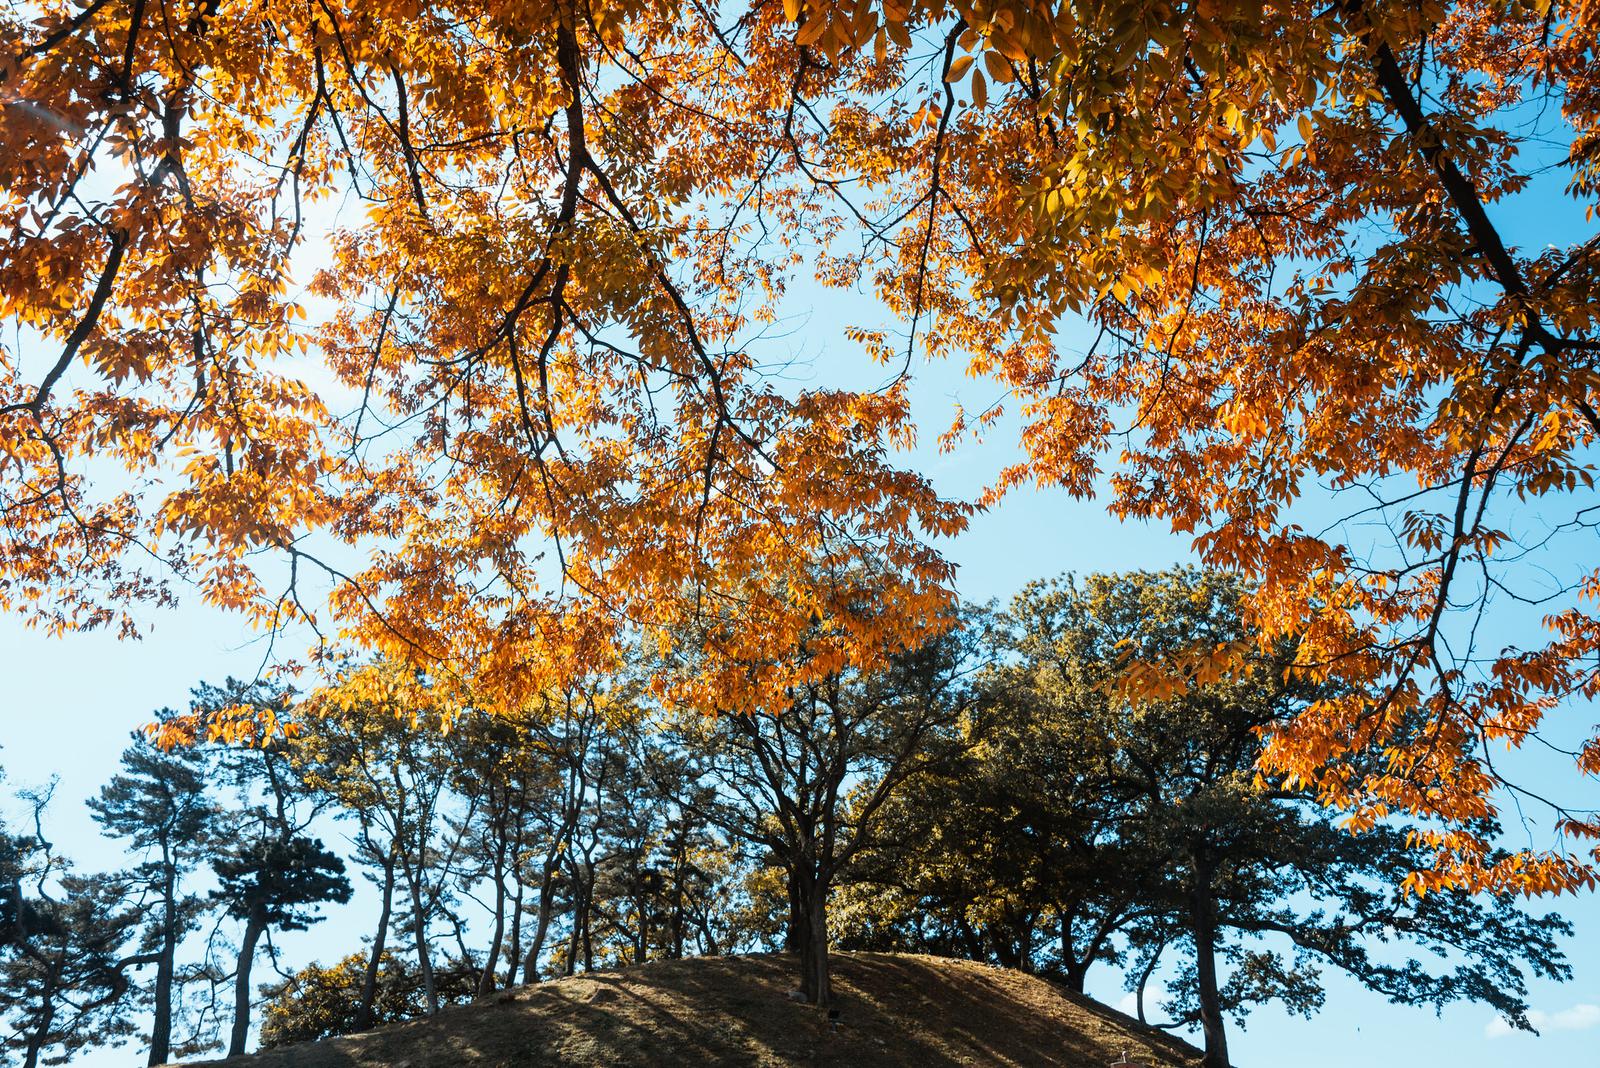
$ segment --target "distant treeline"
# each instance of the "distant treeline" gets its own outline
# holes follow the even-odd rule
[[[1526,1027],[1526,975],[1565,978],[1562,918],[1531,915],[1509,900],[1401,892],[1403,878],[1430,860],[1398,821],[1351,833],[1314,796],[1256,773],[1265,730],[1312,702],[1338,699],[1298,679],[1290,647],[1263,648],[1238,625],[1239,584],[1214,572],[1180,570],[1032,584],[1006,610],[964,609],[941,638],[890,657],[874,672],[838,671],[772,709],[673,708],[649,682],[664,670],[694,671],[693,654],[662,663],[641,653],[634,671],[570,682],[509,715],[446,702],[427,677],[380,658],[346,666],[304,698],[263,684],[200,685],[190,709],[157,714],[201,724],[248,706],[272,713],[285,727],[253,744],[206,742],[162,750],[138,733],[90,808],[106,834],[125,845],[128,868],[82,873],[49,842],[47,791],[24,792],[0,842],[0,1063],[54,1063],[95,1045],[142,1042],[151,1065],[213,1049],[244,1052],[256,1021],[264,1048],[427,1015],[506,986],[664,958],[781,949],[796,955],[797,986],[811,1003],[829,1002],[828,949],[894,949],[967,957],[1031,971],[1081,991],[1094,965],[1118,969],[1150,1023],[1203,1030],[1210,1066],[1227,1064],[1225,1020],[1271,1000],[1307,1016],[1321,1006],[1329,967],[1402,1004],[1479,1000]],[[363,879],[372,884],[351,920],[366,938],[313,964],[284,958],[278,936],[317,923]],[[1236,671],[1185,674],[1186,657],[1237,648]],[[1154,976],[1166,994],[1159,1008],[1144,997]],[[1135,702],[1118,683],[1144,672]]]

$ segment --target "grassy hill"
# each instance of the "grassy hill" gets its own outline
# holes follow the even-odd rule
[[[835,959],[836,1025],[816,1010],[790,999],[793,963],[776,955],[660,962],[509,990],[473,1005],[443,1010],[436,1018],[210,1064],[239,1068],[425,1068],[559,1065],[582,1068],[820,1065],[931,1068],[959,1065],[1109,1067],[1125,1050],[1132,1060],[1157,1068],[1197,1065],[1200,1051],[1104,1006],[1023,974],[969,962],[900,954],[839,954]]]

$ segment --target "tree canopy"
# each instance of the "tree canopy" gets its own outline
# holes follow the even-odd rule
[[[1338,685],[1274,731],[1262,764],[1371,824],[1392,810],[1427,818],[1431,861],[1409,884],[1557,892],[1595,883],[1594,816],[1551,799],[1559,841],[1501,856],[1475,827],[1512,783],[1492,756],[1537,734],[1550,711],[1600,692],[1600,579],[1592,549],[1600,194],[1600,7],[1590,0],[1305,3],[1300,0],[788,0],[719,5],[562,0],[517,5],[189,0],[43,0],[0,15],[0,313],[16,327],[0,349],[0,603],[47,627],[132,625],[130,604],[169,597],[177,576],[268,627],[307,618],[510,709],[613,656],[621,629],[670,636],[690,617],[725,620],[706,646],[700,697],[706,708],[782,707],[786,691],[923,640],[948,607],[950,571],[933,540],[959,532],[973,509],[1023,485],[1054,485],[1192,535],[1203,562],[1262,580],[1243,607],[1263,643],[1295,638],[1294,673]],[[949,501],[896,454],[914,438],[908,387],[918,355],[957,359],[1003,387],[1021,423],[1021,458],[977,501]],[[875,294],[887,320],[848,329],[876,386],[786,387],[769,373],[768,333],[803,275]],[[1513,242],[1495,224],[1498,206],[1533,189],[1559,203],[1546,232]],[[1522,612],[1511,639],[1484,649],[1477,623],[1491,602]],[[1179,674],[1235,671],[1244,649],[1190,649]],[[865,561],[892,578],[866,615],[851,579]],[[1569,747],[1580,770],[1600,773],[1600,740],[1587,730]],[[946,441],[957,448],[999,410],[957,414]],[[784,660],[821,618],[826,655]],[[1133,677],[1160,695],[1172,667]]]
[[[797,999],[829,1005],[833,947],[931,951],[1043,974],[1083,993],[1087,974],[1117,969],[1143,1009],[1151,976],[1167,991],[1164,1026],[1203,1028],[1208,1068],[1228,1064],[1226,1021],[1270,1000],[1307,1014],[1322,1004],[1323,972],[1336,970],[1401,1005],[1482,1004],[1512,1027],[1532,1028],[1530,981],[1570,977],[1562,945],[1572,925],[1508,895],[1452,889],[1418,894],[1401,884],[1428,856],[1417,822],[1395,815],[1352,835],[1309,785],[1261,770],[1264,728],[1291,718],[1328,688],[1281,671],[1295,644],[1275,642],[1238,671],[1185,681],[1161,698],[1119,684],[1194,647],[1252,638],[1241,611],[1250,587],[1235,575],[1180,569],[1032,583],[1005,612],[970,606],[950,616],[946,632],[869,670],[839,666],[778,709],[707,711],[670,688],[652,688],[656,657],[631,650],[628,671],[573,681],[514,714],[463,703],[415,667],[381,658],[347,665],[310,695],[235,681],[195,687],[189,709],[160,716],[201,723],[235,705],[274,709],[282,729],[270,737],[200,742],[163,753],[141,732],[88,806],[107,837],[121,841],[120,869],[81,875],[49,840],[51,786],[19,792],[27,816],[0,827],[0,1041],[30,1066],[133,1039],[152,1065],[215,1048],[244,1053],[258,1022],[263,1047],[358,1031],[545,979],[700,955],[788,950]],[[309,930],[336,907],[346,920],[295,946],[283,933]],[[350,870],[372,882],[375,894],[353,896]],[[1499,829],[1482,820],[1473,830],[1496,841]],[[795,655],[828,655],[825,641]]]

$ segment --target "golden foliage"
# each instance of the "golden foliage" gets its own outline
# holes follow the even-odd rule
[[[853,332],[872,359],[909,368],[912,352],[961,358],[1015,398],[1025,455],[985,500],[1030,482],[1095,493],[1117,441],[1111,506],[1192,533],[1203,561],[1262,579],[1249,610],[1265,639],[1298,636],[1301,670],[1348,684],[1273,738],[1270,766],[1368,819],[1398,807],[1456,826],[1495,803],[1489,746],[1521,743],[1553,707],[1600,691],[1599,570],[1561,577],[1566,596],[1537,637],[1489,658],[1451,653],[1444,631],[1470,572],[1516,568],[1494,502],[1536,499],[1590,536],[1600,264],[1594,235],[1528,251],[1503,241],[1487,211],[1549,165],[1592,219],[1600,177],[1600,7],[1588,0],[1426,2],[795,0],[725,8],[618,0],[493,3],[44,0],[0,20],[0,307],[18,341],[0,352],[0,604],[54,629],[119,623],[176,574],[267,628],[313,615],[301,584],[326,578],[342,635],[510,708],[614,657],[621,628],[665,642],[690,619],[723,619],[701,701],[718,709],[759,702],[830,663],[782,657],[820,617],[840,660],[865,662],[933,625],[951,577],[929,537],[959,533],[970,511],[894,461],[913,434],[903,372],[880,391],[778,388],[758,345],[797,271],[876,293],[912,336]],[[1434,881],[1548,892],[1594,882],[1595,856],[1553,852],[1490,865],[1481,840],[1443,830]],[[1298,518],[1314,484],[1335,497],[1377,493],[1400,541],[1395,559],[1378,559],[1337,523],[1314,535]],[[1566,147],[1547,161],[1516,121],[1548,101]],[[896,579],[867,614],[847,577],[867,563]],[[1082,315],[1100,335],[1087,351],[1069,352],[1058,329]],[[287,586],[275,592],[252,558],[267,549],[290,562]],[[371,556],[345,572],[318,548],[333,539]],[[1350,776],[1345,756],[1384,753],[1382,770]],[[996,410],[952,427],[952,448]],[[1593,823],[1567,818],[1564,833],[1592,841]]]

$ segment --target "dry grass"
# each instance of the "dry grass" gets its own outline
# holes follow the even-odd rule
[[[940,1068],[957,1065],[1107,1068],[1123,1053],[1153,1068],[1197,1065],[1200,1051],[1111,1009],[1023,974],[969,962],[900,954],[839,954],[835,959],[836,1025],[819,1011],[791,1000],[793,963],[780,955],[659,962],[513,989],[473,1005],[445,1010],[432,1019],[222,1062],[232,1068],[426,1068],[560,1065],[581,1068],[831,1065],[843,1068]]]

